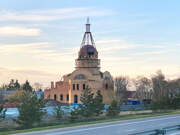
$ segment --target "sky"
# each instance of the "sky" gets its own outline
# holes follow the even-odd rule
[[[36,82],[42,83],[44,87],[48,87],[50,85],[50,81],[56,81],[60,80],[62,76],[73,71],[75,66],[75,62],[85,29],[86,18],[90,16],[91,29],[95,42],[96,47],[99,53],[99,57],[101,60],[101,71],[109,71],[114,77],[121,76],[127,76],[134,78],[137,76],[150,76],[160,69],[165,74],[167,78],[175,78],[180,77],[180,7],[179,9],[180,1],[178,0],[150,0],[113,0],[109,1],[101,0],[32,0],[28,1],[22,0],[0,0],[0,84],[7,83],[13,78],[19,80],[22,84],[25,80],[29,80],[33,84]]]

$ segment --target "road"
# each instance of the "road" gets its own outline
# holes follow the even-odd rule
[[[81,126],[64,128],[54,129],[39,131],[30,132],[26,133],[14,134],[15,135],[127,135],[143,131],[153,130],[155,129],[159,129],[170,126],[179,125],[180,125],[180,115],[170,115],[168,116],[162,116],[151,118],[136,119],[132,120],[128,120],[112,122],[101,123],[99,124],[85,125]],[[180,135],[180,132],[176,132],[178,133],[172,133],[172,135]]]

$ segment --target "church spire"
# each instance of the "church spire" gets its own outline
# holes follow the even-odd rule
[[[90,28],[89,17],[87,19],[86,28],[86,32],[90,32]]]
[[[86,28],[86,32],[84,34],[83,39],[81,45],[82,46],[86,45],[90,45],[94,46],[95,45],[92,35],[90,31],[90,29],[89,16],[87,19]]]

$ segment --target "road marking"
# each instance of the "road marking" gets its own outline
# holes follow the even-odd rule
[[[127,130],[127,132],[131,132],[137,130],[135,129],[129,129],[131,130]]]
[[[180,135],[180,132],[176,132],[178,133],[169,134],[172,135]]]
[[[59,131],[55,131],[59,133],[46,133],[48,134],[45,133],[44,135],[60,135],[65,134],[78,132],[91,130],[98,129],[106,128],[118,126],[128,125],[140,123],[144,123],[149,122],[161,120],[174,119],[180,118],[180,116],[177,116],[175,117],[162,118],[156,119],[141,121],[139,121],[126,123],[122,123],[110,125],[108,125],[97,127],[92,127],[84,129],[79,129],[75,130],[77,129],[70,131],[61,131],[63,132]]]

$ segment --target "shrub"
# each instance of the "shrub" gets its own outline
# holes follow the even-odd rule
[[[60,121],[62,118],[64,114],[63,110],[62,110],[60,105],[59,105],[55,107],[54,110],[54,114],[57,120]]]
[[[179,109],[180,107],[180,96],[178,95],[170,98],[165,98],[158,101],[153,101],[151,104],[151,109],[155,111],[160,110],[176,109]]]
[[[80,111],[79,107],[73,107],[73,111],[71,111],[69,119],[70,119],[70,122],[74,122],[79,120],[80,119],[81,109]]]
[[[16,90],[14,93],[8,96],[8,101],[13,102],[22,102],[24,100],[23,96],[25,93],[25,91],[23,90]]]
[[[120,106],[119,106],[117,101],[115,100],[114,99],[111,103],[111,104],[107,110],[107,111],[106,115],[112,117],[118,116],[120,112]]]
[[[3,105],[0,105],[0,120],[1,122],[4,118],[5,119],[7,109],[4,108]]]

